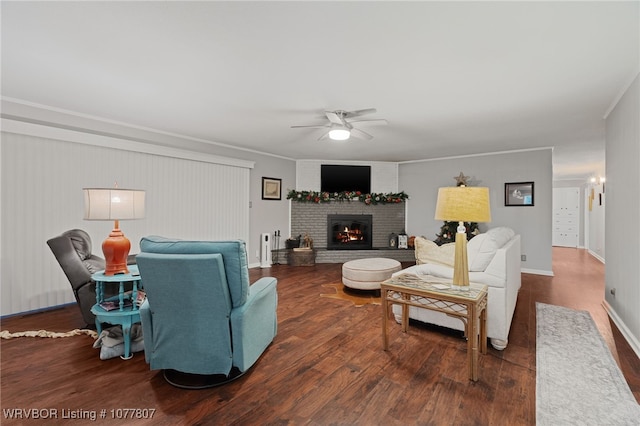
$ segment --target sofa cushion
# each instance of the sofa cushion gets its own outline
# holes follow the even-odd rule
[[[424,264],[414,265],[397,272],[392,275],[395,276],[403,274],[427,275],[439,278],[452,279],[453,277],[453,269],[444,265],[441,265],[429,263],[430,264]],[[469,278],[470,282],[478,284],[484,284],[490,287],[501,288],[505,287],[505,278],[482,272],[469,272]]]
[[[415,237],[415,255],[417,264],[434,263],[448,266],[453,268],[455,255],[455,243],[450,243],[439,246],[435,243],[423,237]]]
[[[492,260],[497,250],[505,245],[516,234],[511,228],[505,227],[497,227],[491,229],[485,233],[476,236],[468,242],[467,250],[468,256],[469,271],[478,272],[486,271],[485,270]]]

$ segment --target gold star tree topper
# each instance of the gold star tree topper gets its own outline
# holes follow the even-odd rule
[[[465,176],[461,171],[459,175],[459,176],[453,178],[456,180],[457,186],[467,186],[467,181],[469,178],[469,176]]]

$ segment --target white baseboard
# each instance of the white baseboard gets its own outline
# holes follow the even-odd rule
[[[523,273],[527,273],[531,274],[549,276],[554,276],[554,275],[553,271],[549,271],[533,269],[529,269],[521,268],[521,272]]]
[[[540,270],[534,269],[521,269],[522,274],[523,273],[527,273],[536,275],[553,276],[554,276],[553,272],[551,271]],[[250,263],[247,268],[257,268],[261,267],[260,261],[255,263]]]
[[[604,299],[603,305],[609,316],[613,321],[627,341],[638,357],[640,358],[640,342],[631,332],[626,325],[617,314],[608,302]]]
[[[591,250],[588,250],[588,253],[592,256],[594,257],[602,263],[604,264],[606,263],[604,258],[603,258],[599,255]]]
[[[262,267],[260,262],[256,262],[258,263],[254,263],[248,264],[248,268],[252,269],[253,268],[260,268]],[[272,264],[271,265],[265,268],[266,269],[271,268]]]

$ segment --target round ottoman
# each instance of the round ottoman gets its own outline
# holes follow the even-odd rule
[[[361,259],[349,261],[343,264],[342,269],[342,281],[345,286],[353,289],[370,290],[379,290],[381,282],[391,277],[393,273],[401,270],[401,263],[395,260],[384,258],[370,258],[368,259]]]

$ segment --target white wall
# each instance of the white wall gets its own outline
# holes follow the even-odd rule
[[[638,166],[640,161],[640,74],[635,79],[606,119],[606,206],[605,245],[607,254],[605,272],[606,287],[604,296],[609,313],[636,352],[640,357],[640,228],[638,224],[640,220],[640,170]]]
[[[601,184],[594,184],[588,183],[585,187],[584,201],[585,205],[585,215],[587,223],[588,240],[586,245],[587,250],[595,257],[605,263],[606,242],[605,244],[606,214],[606,187]],[[593,197],[591,200],[591,209],[589,209],[589,199],[593,191]]]
[[[36,124],[44,129],[41,136],[45,139],[65,140],[61,133],[74,134],[78,142],[87,142],[95,138],[114,140],[120,148],[144,144],[153,145],[153,151],[184,155],[186,159],[195,160],[207,158],[220,160],[232,169],[240,168],[245,170],[246,178],[234,175],[206,177],[192,168],[177,176],[169,171],[174,167],[173,160],[161,168],[166,171],[154,183],[164,182],[161,178],[176,177],[175,185],[182,182],[175,206],[183,210],[185,215],[193,214],[191,206],[200,207],[203,201],[197,198],[220,182],[224,187],[220,195],[209,197],[221,214],[208,215],[207,220],[213,226],[221,226],[231,232],[226,219],[246,219],[246,215],[241,216],[233,213],[236,205],[248,211],[248,220],[241,232],[247,242],[250,267],[260,265],[256,251],[259,247],[260,233],[281,229],[285,239],[288,226],[289,203],[286,199],[286,188],[295,186],[295,161],[217,144],[111,123],[2,100],[3,116],[10,117],[11,121],[27,126]],[[29,210],[32,227],[38,227],[42,221],[41,216],[50,219],[45,229],[37,230],[38,237],[30,240],[30,245],[15,253],[12,241],[18,236],[7,233],[14,225],[15,212],[21,213],[20,206],[14,203],[13,190],[39,176],[40,181],[46,182],[51,178],[32,172],[41,166],[57,168],[50,175],[66,168],[71,171],[77,166],[61,151],[45,152],[32,148],[25,157],[18,159],[6,156],[3,142],[0,146],[0,157],[2,161],[0,202],[2,206],[0,237],[2,303],[0,315],[48,307],[73,301],[73,295],[64,275],[46,245],[47,239],[73,227],[88,229],[92,237],[99,240],[111,230],[102,228],[107,223],[82,221],[82,206],[76,214],[47,215],[46,208],[39,206]],[[102,175],[95,170],[109,170],[103,166],[103,161],[117,157],[116,150],[105,148],[102,154],[84,161],[79,169],[90,179],[102,177],[105,181],[98,186],[111,185],[117,178],[121,187],[137,185],[140,180],[121,178],[132,173],[139,179],[146,179],[150,171],[127,153],[125,162],[131,169],[115,177]],[[146,220],[122,222],[122,228],[132,241],[134,251],[141,236],[155,233],[183,238],[192,237],[203,239],[212,234],[193,229],[155,228],[138,228],[151,220],[150,215],[163,210],[148,204]],[[39,291],[37,295],[23,293],[21,277],[16,281],[12,275],[18,266],[12,256],[28,257],[34,249],[38,251],[38,256],[30,256],[30,268],[42,274],[40,282],[55,279],[49,290]],[[283,189],[282,201],[261,200],[261,181],[263,176],[281,178]],[[43,199],[66,200],[64,194],[69,189],[63,185],[53,185]],[[153,184],[144,187],[147,191],[148,203],[154,203]],[[13,299],[18,298],[22,307],[6,306]],[[200,222],[188,219],[181,221],[197,228]],[[76,182],[72,182],[80,188],[94,184]],[[185,149],[167,148],[177,145]],[[183,200],[195,198],[193,203]],[[171,161],[171,154],[164,158]]]
[[[116,181],[119,187],[146,190],[146,217],[140,220],[120,222],[121,228],[131,242],[133,254],[139,252],[139,238],[151,234],[191,239],[249,239],[249,168],[211,163],[202,159],[197,161],[18,134],[3,132],[1,145],[3,182],[2,195],[7,205],[2,217],[2,315],[32,310],[73,301],[69,284],[46,244],[46,240],[72,228],[83,228],[92,238],[94,253],[101,254],[100,246],[113,227],[113,222],[83,221],[83,187],[112,187]]]
[[[485,186],[490,188],[492,223],[478,225],[483,232],[492,227],[507,226],[512,228],[521,235],[522,254],[527,256],[527,261],[522,263],[523,272],[552,275],[552,258],[551,254],[552,232],[552,150],[547,148],[538,150],[511,152],[499,154],[463,157],[399,164],[399,189],[405,191],[410,197],[407,203],[407,234],[421,236],[433,240],[440,229],[443,222],[434,220],[436,198],[439,187],[456,185],[455,177],[461,172],[470,177],[468,186]],[[504,185],[508,182],[534,182],[534,207],[508,207],[504,205]]]
[[[251,267],[258,266],[259,259],[260,235],[265,232],[272,235],[280,229],[280,246],[284,246],[284,241],[288,238],[289,220],[289,202],[286,198],[287,194],[287,188],[295,188],[295,174],[296,166],[295,161],[266,156],[259,156],[255,154],[247,157],[256,159],[255,165],[251,172],[251,191],[250,226],[252,250],[249,254],[249,262]],[[262,200],[262,177],[269,177],[282,179],[281,193],[281,200]],[[272,239],[272,244],[275,245],[275,239]]]
[[[69,129],[92,135],[116,136],[126,141],[140,142],[152,144],[159,148],[180,146],[185,151],[192,152],[194,157],[201,154],[232,159],[246,160],[254,164],[250,174],[250,225],[248,246],[252,247],[248,254],[250,267],[259,266],[259,259],[256,255],[256,250],[260,245],[260,234],[264,232],[273,232],[280,229],[285,237],[288,226],[289,204],[286,198],[286,189],[295,187],[296,162],[292,159],[274,156],[204,140],[124,124],[36,105],[2,99],[2,115],[28,122],[32,122],[48,125],[52,133],[56,133],[60,128]],[[261,199],[262,177],[282,178],[283,198],[278,201]]]

